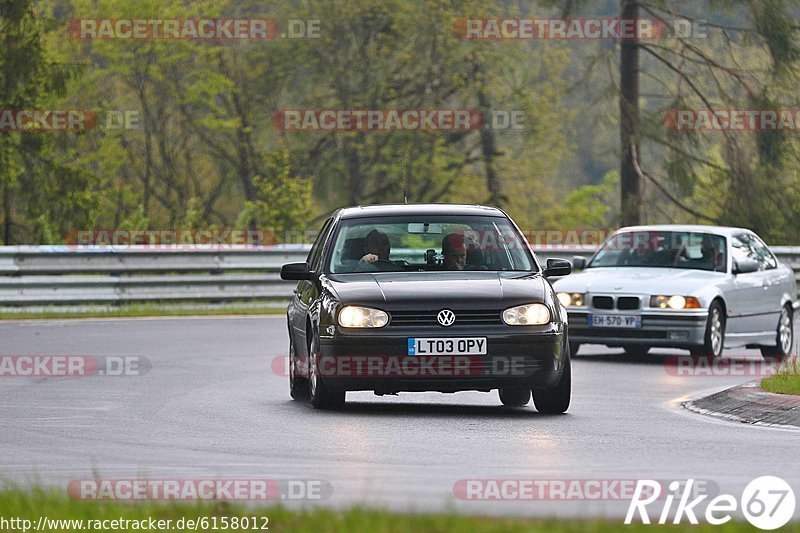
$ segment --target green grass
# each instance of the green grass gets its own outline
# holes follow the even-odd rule
[[[171,316],[199,316],[285,314],[285,308],[281,308],[262,306],[257,307],[233,306],[207,307],[186,307],[143,304],[137,305],[121,306],[117,308],[103,308],[80,310],[66,310],[56,307],[50,307],[35,311],[22,311],[18,312],[0,311],[0,320],[37,319],[94,318],[106,318],[121,317],[125,318]]]
[[[154,502],[127,503],[104,501],[83,501],[70,499],[61,489],[34,489],[29,491],[12,488],[0,491],[0,518],[18,518],[30,520],[35,525],[41,516],[53,519],[111,520],[116,519],[171,519],[173,524],[180,519],[198,519],[204,517],[240,517],[268,517],[269,532],[337,532],[348,533],[371,532],[448,532],[452,531],[489,532],[543,531],[550,532],[584,532],[609,533],[622,530],[629,532],[647,532],[659,528],[640,524],[625,527],[622,519],[606,520],[575,520],[498,518],[461,516],[450,513],[432,514],[398,514],[380,510],[361,508],[337,511],[327,509],[292,511],[279,506],[263,507],[245,507],[225,502],[198,503]],[[748,523],[729,522],[722,526],[699,525],[659,526],[672,531],[710,532],[734,532],[755,530]],[[800,531],[800,524],[794,523],[786,526],[782,531]],[[76,531],[74,527],[62,527],[59,531]],[[229,529],[226,531],[254,531],[254,529]],[[258,518],[259,527],[264,522]],[[12,531],[1,527],[0,531]],[[172,531],[182,531],[173,527]]]
[[[766,391],[781,394],[800,395],[800,358],[793,357],[782,363],[773,375],[762,379],[761,384],[761,388]]]

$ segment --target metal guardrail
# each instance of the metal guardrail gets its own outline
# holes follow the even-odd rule
[[[11,307],[76,304],[83,305],[113,305],[140,302],[174,302],[287,301],[294,284],[280,280],[278,272],[283,263],[303,261],[308,253],[308,244],[263,247],[227,247],[223,249],[207,249],[172,247],[157,249],[147,246],[110,247],[30,246],[0,247],[0,306]],[[576,255],[588,258],[595,251],[594,246],[578,247],[552,247],[535,250],[542,261],[548,257],[569,259]],[[800,288],[800,247],[771,247],[778,258],[793,269]]]

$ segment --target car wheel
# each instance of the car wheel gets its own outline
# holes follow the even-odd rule
[[[651,346],[643,345],[627,345],[623,347],[625,352],[626,356],[633,357],[643,357],[647,356]]]
[[[298,375],[297,368],[297,359],[294,347],[294,344],[290,336],[289,349],[289,376],[290,396],[295,400],[304,400],[308,398],[308,380]]]
[[[309,347],[309,367],[308,390],[309,401],[312,406],[317,409],[334,409],[341,406],[345,403],[345,391],[333,392],[328,390],[319,371],[319,347],[317,337],[313,337]]]
[[[725,322],[725,316],[721,305],[719,301],[715,301],[710,305],[703,346],[690,349],[692,355],[698,356],[698,355],[714,357],[720,357],[724,348]]]
[[[793,329],[793,314],[791,309],[788,305],[783,307],[780,315],[776,333],[776,346],[771,346],[761,347],[762,356],[766,358],[774,358],[783,359],[790,355],[794,344]]]
[[[542,414],[561,414],[567,411],[570,404],[571,392],[571,365],[569,353],[567,355],[566,362],[558,383],[554,389],[534,389],[533,394],[533,402],[538,412]]]
[[[577,342],[569,342],[570,354],[575,356],[580,348],[581,344]]]
[[[509,407],[523,407],[529,403],[531,396],[531,389],[522,387],[508,387],[499,389],[499,398],[503,405]]]

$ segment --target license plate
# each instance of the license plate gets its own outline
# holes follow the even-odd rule
[[[477,338],[473,337],[461,338],[449,338],[408,338],[408,356],[425,355],[483,355],[487,354],[487,340],[485,337]]]
[[[637,315],[589,315],[589,322],[590,326],[597,327],[628,328],[641,328],[641,316]]]

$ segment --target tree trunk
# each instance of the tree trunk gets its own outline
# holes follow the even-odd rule
[[[481,152],[484,161],[486,182],[489,193],[489,204],[492,206],[505,207],[508,199],[504,192],[502,182],[496,171],[495,164],[495,159],[497,155],[497,151],[495,135],[493,130],[484,124],[480,131]],[[480,108],[485,122],[491,121],[490,112],[489,100],[482,87],[477,93]]]
[[[640,177],[635,168],[634,154],[640,154],[639,145],[639,56],[638,39],[621,40],[620,81],[620,139],[621,143],[620,178],[621,202],[621,226],[641,224],[641,210],[642,202]],[[637,0],[621,0],[621,16],[623,20],[637,19],[639,15],[639,6]]]
[[[3,233],[3,245],[11,245],[11,230],[12,226],[11,213],[11,207],[10,186],[7,182],[4,186],[3,197],[3,212],[4,216]]]

